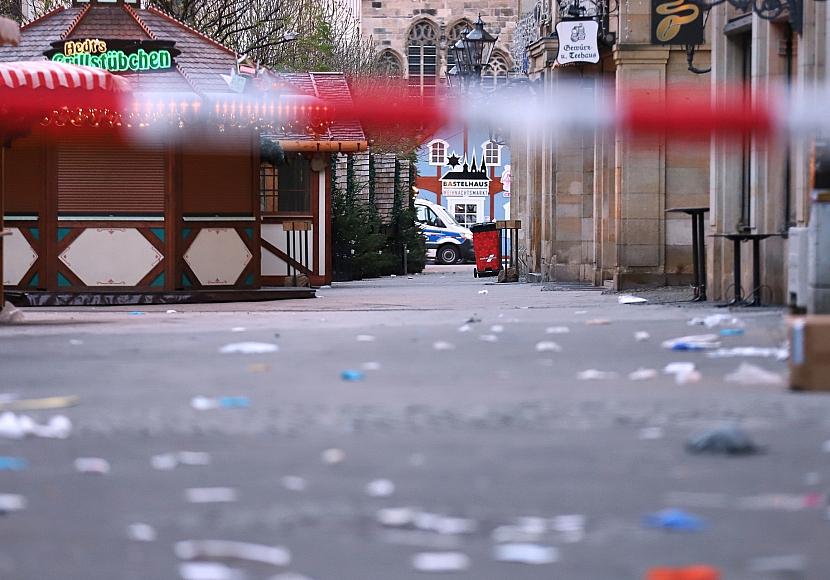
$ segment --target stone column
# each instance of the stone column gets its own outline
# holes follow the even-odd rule
[[[645,285],[664,284],[665,244],[664,218],[665,202],[665,141],[663,137],[632,137],[618,134],[615,143],[615,207],[614,226],[617,243],[617,266],[614,278],[614,288],[621,289]],[[616,89],[618,98],[637,89],[642,99],[659,99],[666,86],[666,67],[670,51],[662,46],[638,45],[621,45],[613,52],[616,68]],[[647,31],[647,23],[635,27],[638,32]],[[637,15],[631,19],[640,19],[642,15]]]

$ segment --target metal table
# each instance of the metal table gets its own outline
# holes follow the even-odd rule
[[[668,213],[685,213],[691,217],[692,225],[693,274],[694,276],[694,297],[691,301],[706,301],[706,260],[704,226],[704,214],[709,211],[709,207],[679,207],[665,210]]]
[[[734,298],[722,306],[742,305],[752,307],[762,306],[761,289],[760,242],[770,237],[782,236],[782,233],[729,233],[725,234],[713,234],[713,237],[720,237],[733,241],[733,260]],[[741,278],[741,272],[742,268],[740,246],[744,241],[751,241],[753,249],[753,281],[752,300],[745,302],[742,295]]]

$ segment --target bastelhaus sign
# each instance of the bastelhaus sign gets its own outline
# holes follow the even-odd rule
[[[559,48],[557,58],[557,62],[561,65],[572,63],[596,63],[600,60],[598,41],[599,24],[593,20],[563,20],[556,25],[556,30],[559,41]]]
[[[175,65],[175,57],[181,53],[175,47],[175,41],[151,40],[128,40],[88,38],[56,41],[51,44],[52,48],[43,54],[52,61],[99,68],[112,72],[146,72],[171,70]]]

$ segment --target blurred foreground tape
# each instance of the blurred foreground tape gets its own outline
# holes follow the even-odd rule
[[[703,565],[697,565],[685,568],[653,568],[648,571],[644,580],[721,580],[720,572],[716,568]]]
[[[77,405],[79,401],[79,396],[71,395],[73,396],[62,396],[32,399],[24,399],[5,402],[0,404],[0,411],[26,411],[52,409],[71,407]]]
[[[797,391],[830,391],[830,315],[814,315],[802,317],[793,318],[789,320],[790,339],[790,389]]]

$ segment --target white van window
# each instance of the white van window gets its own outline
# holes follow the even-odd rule
[[[416,205],[417,222],[434,227],[444,228],[445,226],[441,219],[436,214],[431,208],[423,205]]]

